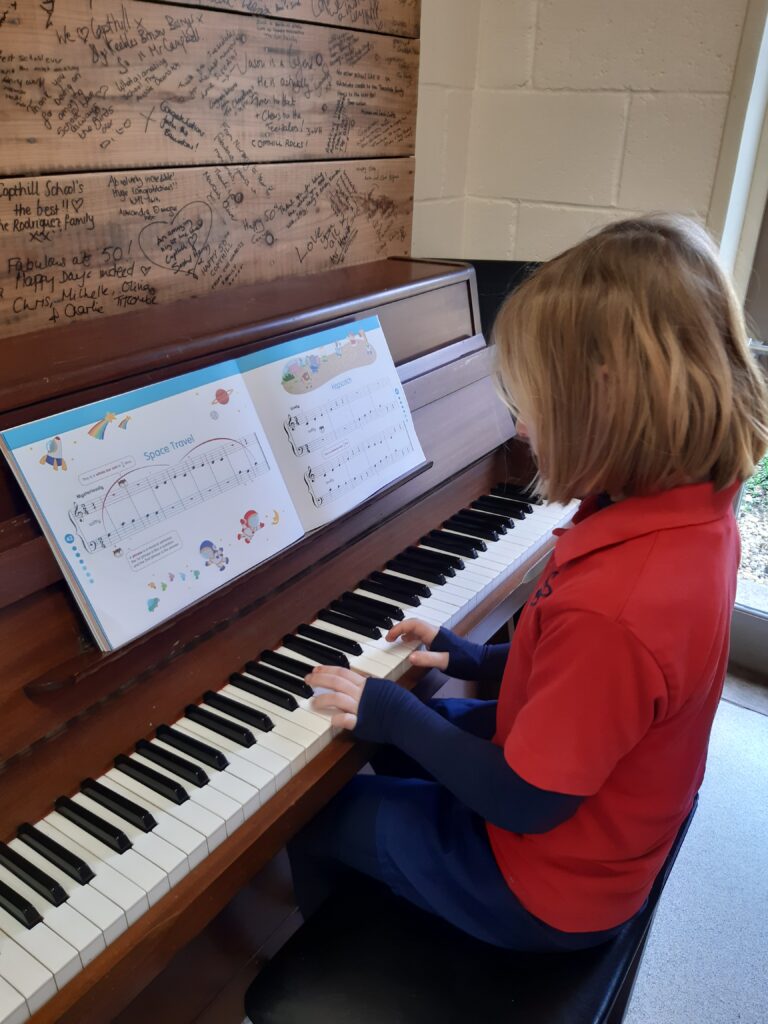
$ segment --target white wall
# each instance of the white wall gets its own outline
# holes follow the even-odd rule
[[[707,218],[747,0],[423,0],[413,255],[544,260],[604,223],[636,212],[673,209]]]

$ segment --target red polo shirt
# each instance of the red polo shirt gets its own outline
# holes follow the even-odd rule
[[[599,510],[595,499],[584,500],[569,529],[561,531],[536,593],[528,601],[515,632],[498,703],[496,743],[503,746],[507,762],[524,780],[543,789],[586,797],[573,817],[548,833],[524,836],[487,825],[495,857],[512,890],[531,913],[563,931],[596,931],[615,926],[632,916],[642,905],[702,782],[709,736],[726,669],[740,545],[732,506],[736,485],[716,494],[710,483],[681,487],[649,497],[630,498]]]

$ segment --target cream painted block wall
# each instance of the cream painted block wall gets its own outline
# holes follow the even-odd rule
[[[610,221],[641,212],[669,209],[707,217],[747,0],[422,0],[421,67],[416,154],[416,198],[413,255],[528,260],[546,259]]]

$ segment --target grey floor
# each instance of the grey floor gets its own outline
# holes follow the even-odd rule
[[[768,689],[740,679],[729,679],[713,728],[706,776],[701,791],[699,809],[661,900],[625,1024],[768,1024]]]

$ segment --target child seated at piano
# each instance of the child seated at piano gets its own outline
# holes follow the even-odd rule
[[[568,529],[561,530],[535,593],[526,604],[510,645],[478,647],[416,618],[399,622],[387,637],[419,640],[426,648],[410,655],[413,665],[436,667],[457,678],[500,681],[499,701],[433,700],[425,705],[396,684],[335,667],[317,667],[306,679],[320,689],[314,706],[334,710],[333,722],[363,739],[387,744],[374,766],[379,774],[357,776],[291,845],[299,903],[310,909],[321,881],[349,867],[379,880],[401,896],[488,943],[516,950],[572,950],[602,943],[640,911],[703,779],[708,740],[725,675],[740,548],[732,504],[740,483],[750,476],[768,441],[768,404],[764,382],[748,351],[741,309],[705,230],[683,217],[656,216],[615,223],[541,267],[505,301],[494,328],[500,389],[538,463],[537,490],[552,502],[582,501]]]

